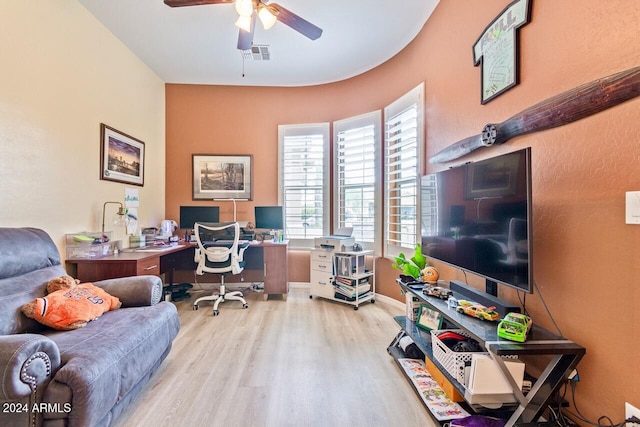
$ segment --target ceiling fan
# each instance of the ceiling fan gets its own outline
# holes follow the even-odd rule
[[[279,21],[312,40],[318,39],[322,33],[322,29],[275,3],[268,3],[270,0],[164,0],[165,4],[171,7],[177,7],[201,5],[235,3],[235,7],[239,17],[235,24],[240,28],[238,40],[237,48],[241,50],[246,50],[252,47],[256,16],[260,19],[265,29],[269,29],[278,21]]]

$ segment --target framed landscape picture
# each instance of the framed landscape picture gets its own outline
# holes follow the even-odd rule
[[[144,185],[144,172],[145,146],[144,142],[117,130],[101,122],[101,170],[100,179],[142,186]]]
[[[193,200],[236,199],[252,200],[252,155],[218,155],[194,154],[192,167],[193,183]]]

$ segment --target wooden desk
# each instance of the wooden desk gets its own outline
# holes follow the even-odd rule
[[[157,275],[166,274],[165,281],[168,285],[173,285],[173,272],[177,270],[195,270],[197,265],[194,261],[195,244],[181,242],[180,245],[160,251],[153,250],[123,251],[118,254],[99,258],[75,259],[67,259],[66,263],[70,274],[84,282],[92,282],[106,279],[139,275]],[[265,241],[255,245],[250,245],[245,252],[244,258],[247,262],[243,273],[247,272],[246,276],[251,280],[264,282],[264,298],[271,294],[282,294],[285,301],[288,290],[288,242],[276,243]],[[234,281],[234,276],[230,276],[228,282]]]
[[[243,278],[246,280],[264,283],[264,299],[266,300],[269,295],[283,295],[283,299],[286,299],[289,290],[288,275],[288,240],[281,243],[275,243],[271,241],[263,241],[258,244],[252,244],[244,252],[245,267],[241,275],[234,275],[225,277],[225,282],[230,283],[239,282]]]
[[[193,245],[188,242],[162,250],[153,250],[123,251],[118,254],[97,258],[75,259],[66,259],[66,265],[75,271],[69,271],[83,282],[92,282],[107,279],[140,275],[159,275],[167,273],[167,282],[172,285],[173,277],[173,271],[179,266],[194,269],[196,265],[193,261]]]
[[[245,253],[245,257],[251,258],[251,254],[250,249],[257,248],[262,249],[263,255],[264,298],[266,300],[270,294],[282,294],[285,301],[289,290],[288,273],[288,241],[281,243],[276,243],[264,241],[257,245],[250,246]]]

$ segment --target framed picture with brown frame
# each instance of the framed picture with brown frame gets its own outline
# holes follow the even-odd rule
[[[240,200],[252,200],[252,155],[224,155],[192,154],[193,200]]]
[[[416,326],[427,331],[440,329],[443,321],[443,317],[441,313],[435,310],[431,309],[425,304],[421,304],[416,322]]]
[[[140,140],[115,129],[101,122],[101,168],[100,179],[107,180],[140,186],[144,186],[144,176],[145,144]]]

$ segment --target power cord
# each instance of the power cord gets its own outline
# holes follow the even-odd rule
[[[600,416],[596,422],[590,420],[585,416],[581,412],[577,405],[575,398],[575,391],[578,381],[579,376],[576,369],[576,374],[569,381],[571,392],[571,399],[575,412],[568,409],[559,407],[559,412],[561,417],[565,417],[562,413],[563,411],[569,414],[573,417],[590,425],[598,427],[623,427],[628,423],[640,423],[640,419],[634,416],[616,424],[606,415]],[[566,392],[566,384],[565,386],[565,394]]]
[[[517,294],[519,302],[523,309],[523,314],[529,316],[529,315],[526,309],[526,301],[527,293],[526,293],[523,291],[518,290]],[[521,299],[521,295],[522,293],[522,297]]]
[[[549,318],[553,324],[557,331],[559,336],[564,339],[564,336],[561,330],[555,321],[543,297],[540,289],[537,285],[536,281],[534,279],[533,284],[533,285],[536,291],[539,296],[545,310],[546,311]]]

